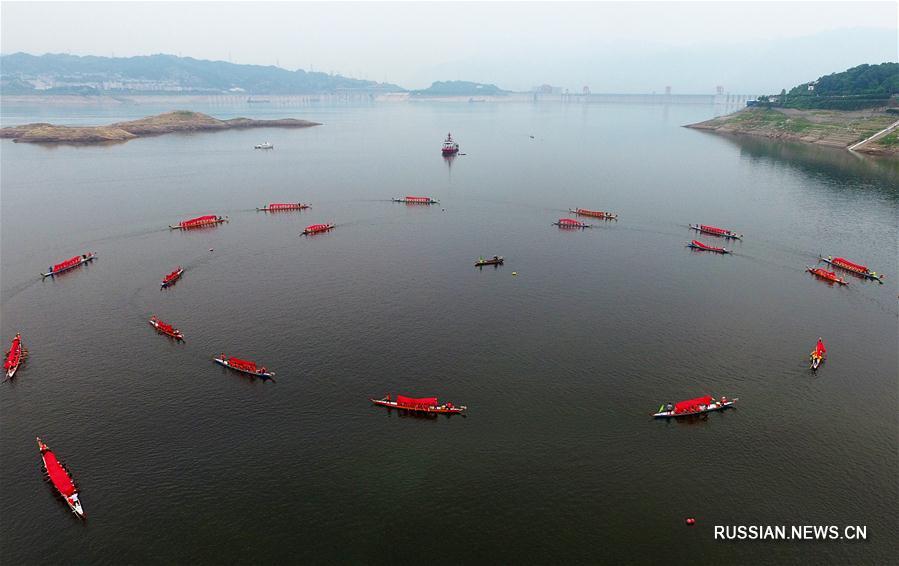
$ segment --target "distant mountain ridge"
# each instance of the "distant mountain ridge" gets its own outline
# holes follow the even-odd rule
[[[412,96],[500,96],[507,95],[510,91],[505,91],[493,84],[487,84],[468,81],[436,81],[429,87],[425,89],[411,91]]]
[[[59,54],[31,55],[24,52],[0,56],[0,94],[101,94],[108,93],[139,94],[148,93],[217,94],[222,93],[283,95],[330,93],[343,90],[379,92],[405,92],[403,88],[393,84],[356,79],[319,72],[291,71],[273,66],[236,64],[222,61],[212,61],[162,54],[122,58]]]

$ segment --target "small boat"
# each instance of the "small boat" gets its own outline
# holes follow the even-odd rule
[[[832,266],[840,268],[862,277],[866,279],[875,280],[883,284],[884,275],[870,271],[866,266],[855,263],[840,257],[835,257],[829,256],[825,258],[819,255],[818,259]]]
[[[837,276],[834,272],[826,270],[822,268],[814,268],[810,266],[807,266],[807,271],[818,277],[826,280],[832,283],[836,283],[842,285],[849,285],[844,279]]]
[[[271,203],[264,207],[255,209],[258,211],[274,212],[283,211],[302,210],[310,208],[310,205],[301,203]]]
[[[48,273],[41,273],[42,277],[54,276],[74,268],[91,261],[97,257],[96,252],[89,252],[79,256],[75,256],[65,261],[50,267],[48,267]]]
[[[54,453],[41,441],[40,436],[36,438],[42,459],[43,465],[49,479],[58,493],[62,496],[69,507],[79,518],[86,518],[80,501],[77,488],[67,468],[59,461]]]
[[[383,399],[369,399],[373,404],[385,407],[415,412],[437,414],[458,414],[467,410],[467,406],[456,406],[451,403],[438,404],[438,397],[416,398],[407,397],[400,395],[397,396],[395,401],[391,400],[389,393]]]
[[[177,340],[184,340],[184,334],[179,330],[174,328],[173,326],[162,321],[154,315],[149,320],[149,324],[155,328],[158,331]]]
[[[610,212],[598,211],[578,208],[576,209],[569,209],[570,213],[582,216],[587,216],[597,218],[613,220],[618,218],[618,215]]]
[[[314,224],[306,227],[303,231],[301,235],[310,235],[329,231],[335,227],[335,224]]]
[[[482,257],[477,261],[476,260],[475,266],[478,267],[493,265],[502,265],[504,262],[504,258],[501,256],[494,256],[486,259]]]
[[[256,144],[253,149],[262,149],[264,150],[269,149],[273,149],[274,147],[272,143],[268,142],[262,142],[264,143]]]
[[[692,225],[691,223],[690,228],[701,232],[732,239],[741,239],[744,237],[730,230],[708,225]]]
[[[697,240],[692,240],[691,243],[687,244],[687,247],[694,249],[724,254],[728,254],[732,252],[722,247],[718,247],[710,246],[701,242]]]
[[[822,338],[819,337],[814,350],[810,354],[810,369],[817,370],[820,365],[826,358],[826,349],[823,342]]]
[[[729,400],[725,397],[717,400],[710,396],[705,396],[678,402],[673,404],[669,402],[660,406],[659,411],[651,415],[656,418],[677,418],[724,410],[732,406],[738,399],[736,398]]]
[[[174,271],[164,277],[161,283],[161,288],[166,288],[175,283],[180,278],[183,273],[184,269],[179,265]]]
[[[212,358],[215,362],[235,371],[264,379],[273,378],[275,372],[267,370],[266,366],[259,366],[254,362],[231,357],[227,357],[223,352],[220,357]]]
[[[205,215],[180,222],[178,225],[169,225],[170,229],[179,229],[183,230],[217,225],[228,221],[228,218],[214,215]]]
[[[441,149],[443,155],[453,155],[459,152],[460,148],[459,144],[452,139],[451,133],[448,133],[447,137],[444,141]]]
[[[552,224],[561,228],[591,228],[592,226],[574,219],[566,218],[561,218],[557,221]]]
[[[25,360],[28,353],[23,344],[20,333],[16,333],[9,350],[6,354],[4,364],[5,380],[9,380],[13,378],[18,369]]]
[[[439,204],[439,201],[427,196],[407,196],[403,197],[392,198],[393,202],[396,202],[410,204]]]

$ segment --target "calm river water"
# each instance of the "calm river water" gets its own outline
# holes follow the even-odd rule
[[[219,117],[300,117],[325,123],[303,130],[255,130],[146,138],[112,146],[52,147],[2,142],[2,336],[4,348],[19,330],[32,356],[14,380],[0,387],[0,559],[5,563],[483,563],[885,563],[895,559],[897,518],[897,235],[899,168],[892,162],[811,146],[717,136],[680,127],[724,111],[700,105],[545,103],[192,106]],[[715,541],[714,525],[866,525],[867,541]],[[3,126],[27,122],[103,123],[175,109],[170,105],[58,108],[3,105]],[[40,435],[68,465],[79,483],[88,520],[80,523],[42,480],[35,435]],[[389,393],[443,398],[470,407],[467,417],[413,419],[369,405],[368,398]],[[655,421],[649,416],[661,403],[707,394],[740,398],[737,409],[690,421]],[[860,261],[888,276],[883,286],[845,274],[849,287],[833,287],[803,271],[821,253]],[[730,257],[691,252],[689,222],[721,225],[745,234],[743,243],[699,239],[736,250]],[[613,210],[621,219],[581,231],[563,231],[551,225],[571,207]],[[251,381],[211,363],[222,352],[262,362],[277,372],[277,383]],[[48,265],[90,250],[100,259],[63,277],[39,280]],[[227,214],[231,223],[197,232],[169,231],[167,225],[200,214]],[[146,322],[154,313],[186,334],[183,345],[161,337]],[[271,215],[254,211],[267,202],[310,201],[308,211]],[[829,359],[815,375],[808,370],[807,357],[819,335],[828,343]],[[433,195],[441,205],[408,207],[388,199],[405,194]],[[446,162],[438,148],[450,130],[466,153]],[[334,232],[309,238],[298,237],[305,224],[336,222]],[[472,261],[488,253],[506,256],[506,266],[477,270]],[[159,279],[180,263],[186,274],[173,288],[161,292]],[[253,151],[262,140],[274,143],[274,151]]]

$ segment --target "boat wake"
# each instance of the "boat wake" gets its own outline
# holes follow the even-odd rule
[[[6,306],[11,300],[21,293],[40,282],[40,279],[29,279],[19,284],[14,285],[7,289],[0,289],[0,305]]]

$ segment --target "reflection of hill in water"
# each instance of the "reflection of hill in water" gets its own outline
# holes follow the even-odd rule
[[[719,136],[738,146],[741,151],[741,156],[757,161],[765,161],[775,165],[787,166],[813,177],[826,176],[847,190],[875,190],[899,200],[899,159],[855,154],[844,149],[834,148],[799,142],[782,141],[759,137],[725,135]]]

